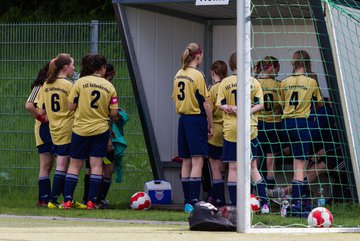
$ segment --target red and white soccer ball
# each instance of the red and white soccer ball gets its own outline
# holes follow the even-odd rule
[[[333,220],[333,216],[332,214],[327,208],[323,207],[319,207],[315,208],[309,213],[308,218],[308,225],[311,227],[316,227],[320,228],[324,227],[327,228],[332,226]]]
[[[259,198],[253,194],[251,194],[250,197],[250,201],[251,209],[253,212],[257,212],[260,211],[261,207]]]
[[[150,208],[151,206],[151,200],[149,196],[149,195],[144,192],[136,192],[130,199],[130,205],[133,210],[146,210]]]

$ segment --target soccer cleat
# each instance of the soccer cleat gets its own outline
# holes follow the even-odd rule
[[[97,204],[91,201],[88,201],[87,204],[87,209],[89,210],[98,209],[99,207]]]
[[[191,213],[193,210],[193,206],[190,204],[186,204],[184,207],[184,212],[189,213]]]
[[[102,200],[98,205],[98,209],[113,209],[113,207],[111,206],[109,201],[107,200]]]
[[[63,209],[71,209],[72,207],[72,201],[70,200],[68,201],[63,203],[61,206]]]
[[[37,207],[47,207],[48,206],[48,202],[40,201],[37,202]]]
[[[86,209],[87,207],[87,205],[77,202],[74,200],[72,202],[72,206],[70,207],[77,209]]]
[[[47,207],[50,209],[56,209],[60,208],[60,205],[58,203],[49,201]]]
[[[270,213],[268,204],[264,204],[261,208],[261,214],[269,214]]]
[[[273,198],[283,198],[285,196],[285,192],[284,188],[280,187],[277,187],[273,189],[268,189],[267,192],[268,197]]]

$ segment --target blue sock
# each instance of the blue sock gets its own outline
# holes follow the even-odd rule
[[[94,203],[98,203],[98,197],[102,182],[102,175],[91,174],[90,177],[89,195],[88,200],[93,202]]]
[[[237,194],[237,186],[236,182],[228,182],[227,184],[228,188],[229,196],[231,204],[230,205],[236,206],[237,196],[236,198]]]
[[[103,177],[101,186],[99,195],[98,200],[100,201],[105,200],[109,190],[110,186],[112,182],[112,179],[110,178]]]
[[[88,200],[89,190],[90,174],[85,174],[84,179],[84,188],[83,199],[83,203],[87,203]]]
[[[190,203],[190,179],[189,177],[187,178],[181,178],[182,187],[183,189],[184,201],[184,205],[188,203]]]
[[[301,196],[303,201],[309,201],[308,197],[307,193],[308,195],[308,185],[309,183],[307,177],[305,177],[303,183],[301,187]]]
[[[201,186],[201,177],[190,177],[190,183],[189,187],[190,193],[190,204],[193,205],[199,201],[200,192]]]
[[[256,185],[257,193],[258,198],[259,196],[261,206],[263,206],[263,205],[268,203],[267,199],[266,188],[266,184],[263,179],[261,179],[257,182],[253,184]]]
[[[216,201],[216,206],[220,207],[225,205],[225,200],[224,185],[224,181],[221,179],[215,179],[214,181],[213,179],[213,184],[211,190],[213,196],[215,197]]]
[[[66,176],[65,182],[64,197],[64,202],[71,201],[73,200],[73,198],[76,186],[78,182],[78,175],[68,173]]]
[[[273,189],[275,186],[275,181],[274,177],[270,176],[267,176],[265,180],[266,184],[266,187],[269,189]]]
[[[292,183],[292,204],[296,204],[300,203],[301,199],[301,189],[303,189],[303,182],[301,181],[293,180]]]
[[[38,200],[46,203],[49,201],[51,193],[51,187],[50,180],[49,176],[43,176],[38,178],[39,196]]]
[[[50,200],[55,203],[57,203],[57,200],[60,195],[64,192],[64,188],[65,182],[66,172],[62,171],[56,170],[53,179],[53,183],[51,195],[51,199]]]

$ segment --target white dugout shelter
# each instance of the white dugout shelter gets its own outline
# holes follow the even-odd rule
[[[210,6],[195,6],[195,0],[113,0],[113,4],[117,22],[119,26],[130,75],[141,120],[153,173],[155,179],[165,179],[172,184],[174,202],[180,204],[183,200],[179,176],[180,172],[180,164],[171,161],[177,154],[177,128],[178,118],[171,98],[174,75],[180,67],[180,57],[188,42],[197,42],[202,46],[204,54],[203,63],[200,68],[208,78],[206,82],[211,83],[209,70],[212,62],[218,60],[222,60],[228,63],[229,56],[237,48],[236,27],[236,1],[230,0],[228,5]],[[300,49],[307,50],[311,54],[313,71],[317,73],[319,82],[323,95],[329,97],[334,101],[337,114],[345,118],[338,118],[336,124],[344,131],[340,134],[345,147],[345,154],[348,158],[347,167],[349,171],[349,181],[352,186],[352,198],[357,200],[357,192],[356,187],[358,172],[357,151],[354,147],[354,141],[359,137],[354,134],[348,120],[346,100],[341,94],[341,86],[335,66],[330,44],[331,38],[326,25],[325,10],[321,0],[252,0],[252,4],[257,6],[251,10],[251,57],[254,62],[268,55],[276,56],[281,62],[280,80],[292,72],[290,61],[292,53]]]

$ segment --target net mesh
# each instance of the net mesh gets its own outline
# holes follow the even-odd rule
[[[305,50],[311,56],[311,67],[306,75],[313,78],[317,81],[321,94],[324,98],[323,107],[319,108],[314,100],[311,101],[311,114],[304,130],[310,131],[310,153],[305,164],[305,194],[302,201],[310,205],[297,213],[301,216],[306,209],[311,209],[319,205],[328,207],[333,213],[337,221],[334,226],[357,226],[359,221],[352,212],[357,199],[351,155],[349,150],[354,147],[349,145],[347,140],[344,115],[349,114],[354,139],[355,147],[359,145],[359,105],[357,89],[359,82],[358,58],[359,48],[359,3],[355,1],[307,1],[303,0],[267,1],[253,0],[251,21],[252,25],[251,46],[251,57],[254,64],[253,75],[260,80],[268,78],[266,56],[272,56],[279,60],[280,70],[276,78],[280,87],[281,81],[293,74],[292,57],[297,50]],[[292,184],[294,176],[294,162],[296,149],[289,133],[292,127],[285,127],[284,123],[279,126],[272,125],[262,132],[265,136],[261,136],[260,147],[262,152],[258,161],[263,178],[267,179],[267,191],[270,201],[272,215],[253,216],[253,225],[267,225],[271,226],[282,225],[307,225],[306,219],[280,218],[281,210],[284,200],[289,200],[291,206]],[[343,73],[339,81],[335,71],[330,40],[324,16],[326,8],[330,10],[326,13],[332,15],[339,48],[337,52],[341,69]],[[279,115],[275,111],[271,112],[275,102],[271,96],[271,90],[264,89],[265,110],[271,111],[258,114],[261,119],[269,115]],[[296,97],[293,93],[288,103],[295,108],[299,104]],[[347,110],[341,99],[343,94],[349,106]],[[281,151],[276,151],[276,144],[280,144]],[[344,83],[344,93],[338,86]],[[274,139],[274,134],[280,137]],[[282,105],[286,104],[280,100]],[[270,65],[275,65],[270,61]]]

